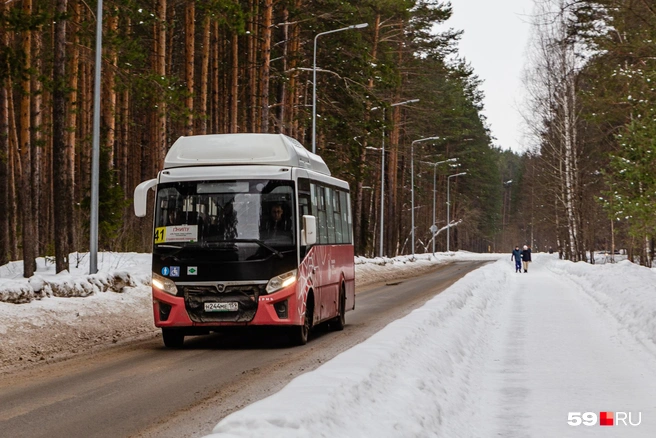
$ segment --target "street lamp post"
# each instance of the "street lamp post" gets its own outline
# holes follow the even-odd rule
[[[381,158],[381,195],[380,218],[380,232],[379,255],[382,259],[383,255],[384,233],[384,194],[385,180],[384,176],[385,164],[385,139],[386,107],[382,106],[382,118],[383,122],[382,127],[382,135]],[[391,104],[390,107],[393,107],[412,103],[419,102],[419,99],[412,99],[405,101]],[[372,110],[377,109],[375,106]]]
[[[90,242],[89,251],[90,257],[89,274],[95,274],[98,272],[97,265],[98,241],[99,189],[99,172],[100,150],[100,105],[101,83],[101,69],[103,5],[103,1],[99,0],[97,6],[97,19],[96,36],[94,90],[94,104],[92,146],[92,157],[90,207]]]
[[[412,141],[411,146],[411,220],[412,250],[412,254],[413,260],[415,257],[415,232],[414,217],[415,213],[414,208],[414,144],[420,142],[439,139],[438,136],[423,138]]]
[[[433,197],[433,224],[431,228],[432,234],[432,250],[433,256],[435,253],[435,243],[436,221],[436,167],[440,164],[451,162],[456,162],[458,158],[452,158],[434,163],[428,162],[422,162],[426,164],[433,166],[434,171]]]
[[[346,27],[319,33],[315,36],[314,41],[313,66],[313,87],[312,110],[312,152],[316,154],[316,63],[317,45],[317,41],[318,37],[324,35],[338,32],[353,29],[358,29],[367,27],[369,23],[360,23],[362,24],[353,25]]]
[[[449,184],[450,178],[468,174],[465,172],[461,172],[447,177],[447,253],[451,250],[449,249],[450,237],[450,191]]]

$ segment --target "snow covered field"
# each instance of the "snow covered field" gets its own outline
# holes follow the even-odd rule
[[[656,437],[656,271],[626,262],[593,265],[558,260],[556,255],[536,254],[528,273],[515,273],[509,254],[481,255],[458,252],[454,255],[422,255],[413,263],[404,258],[386,261],[358,259],[357,272],[359,284],[408,274],[446,260],[491,258],[498,260],[471,273],[409,315],[390,324],[374,336],[310,372],[296,378],[280,391],[219,421],[211,437],[289,436],[466,437],[579,437],[583,436],[632,437]],[[83,291],[89,283],[101,290],[111,277],[134,282],[122,288],[122,293],[96,292],[85,298],[48,297],[25,304],[0,303],[0,352],[4,365],[24,361],[50,360],[84,344],[123,341],[131,336],[154,335],[148,286],[149,256],[141,254],[102,255],[99,263],[102,274],[88,282],[82,272],[55,277],[43,268],[32,284],[53,290],[53,283],[68,282],[70,288]],[[21,289],[26,281],[15,278],[16,267],[0,267],[0,295]],[[599,426],[609,413],[614,413],[612,426]],[[46,348],[59,342],[60,338],[66,340],[58,352]],[[121,332],[122,326],[138,325],[134,332]],[[103,320],[104,334],[98,330],[98,320]]]

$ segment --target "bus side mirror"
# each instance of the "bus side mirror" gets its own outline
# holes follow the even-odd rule
[[[305,246],[310,246],[316,244],[316,218],[311,215],[303,215],[303,227],[301,235],[301,244]]]
[[[134,212],[137,217],[142,217],[146,216],[147,200],[148,190],[154,187],[157,183],[157,179],[151,179],[141,183],[135,188],[134,193]]]

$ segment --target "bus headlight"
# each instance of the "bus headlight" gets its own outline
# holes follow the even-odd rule
[[[296,281],[297,275],[297,270],[290,271],[270,279],[266,287],[267,294],[273,293],[288,286],[292,284]]]
[[[152,286],[157,289],[172,295],[177,295],[177,288],[174,282],[167,278],[161,276],[153,272],[152,277]]]

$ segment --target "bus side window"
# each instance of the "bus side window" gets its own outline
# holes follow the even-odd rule
[[[300,222],[301,224],[303,215],[309,215],[311,214],[310,209],[310,198],[309,194],[299,194],[299,224]]]
[[[318,216],[317,220],[318,224],[318,243],[323,244],[328,244],[328,230],[326,212],[326,204],[325,187],[321,186],[316,186],[317,188],[318,212]]]
[[[334,206],[333,199],[335,192],[333,188],[327,187],[326,186],[325,191],[326,200],[325,198],[326,214],[326,221],[327,242],[332,244],[336,243],[335,236],[335,229],[333,207]]]
[[[335,238],[337,244],[345,243],[344,240],[342,230],[342,222],[340,204],[340,198],[341,192],[336,190],[333,195],[333,214],[334,218]]]
[[[302,219],[303,215],[311,215],[311,197],[310,192],[311,188],[309,180],[305,178],[299,178],[298,183],[299,210],[298,222],[302,225]]]
[[[349,196],[346,192],[340,191],[340,202],[342,218],[342,225],[343,243],[351,243],[351,236],[350,234],[351,224],[349,220],[350,218],[349,212],[350,212]]]

